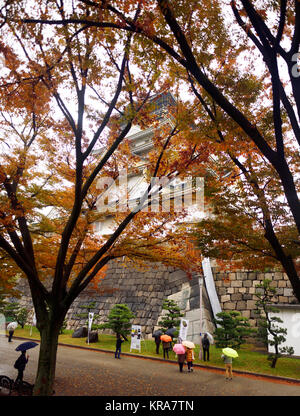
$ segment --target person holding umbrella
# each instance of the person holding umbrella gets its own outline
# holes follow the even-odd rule
[[[193,372],[193,364],[194,356],[193,349],[189,348],[187,348],[186,353],[186,359],[188,367],[188,372]]]
[[[202,340],[203,358],[204,361],[209,361],[209,353],[210,343],[207,332],[206,334],[205,332],[203,339]]]
[[[21,354],[14,364],[14,369],[15,367],[18,371],[18,373],[15,383],[24,381],[23,380],[23,375],[27,362],[28,364],[29,355],[26,355],[26,350],[22,350],[24,351],[21,351]]]
[[[179,371],[182,372],[183,372],[183,367],[186,357],[186,352],[185,347],[181,344],[175,344],[173,348],[173,350],[177,355],[178,362],[179,366]]]
[[[152,337],[154,337],[156,346],[156,354],[159,354],[159,349],[161,341],[160,336],[164,333],[160,330],[158,330],[154,332],[153,333]]]
[[[172,339],[169,335],[163,335],[160,337],[163,344],[163,358],[165,359],[166,355],[169,360],[169,349],[171,348],[171,344],[169,343],[173,340]]]
[[[33,348],[39,345],[35,342],[28,341],[30,342],[25,342],[19,345],[16,349],[16,351],[21,351],[21,354],[14,364],[14,368],[18,369],[18,374],[15,383],[18,381],[22,382],[23,380],[23,375],[27,362],[28,364],[29,355],[26,355],[27,348],[28,349]]]
[[[222,353],[223,351],[221,358],[223,358],[225,366],[225,374],[226,380],[232,380],[233,377],[232,372],[232,358],[234,358],[238,357],[238,354],[234,349],[230,348],[223,348]]]
[[[9,332],[8,342],[12,342],[12,338],[15,330],[17,328],[18,324],[17,322],[12,322],[7,325],[7,329]]]
[[[188,372],[193,372],[193,368],[194,354],[193,349],[195,348],[195,344],[193,342],[189,341],[184,341],[183,340],[182,345],[186,347],[186,359],[188,367]]]

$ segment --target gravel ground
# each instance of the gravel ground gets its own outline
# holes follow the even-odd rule
[[[300,396],[300,383],[289,383],[277,380],[262,379],[262,377],[246,376],[235,374],[233,381],[226,381],[224,372],[216,370],[208,370],[200,368],[194,368],[194,373],[188,373],[186,367],[184,373],[180,373],[176,363],[166,362],[123,355],[121,359],[115,359],[113,353],[87,350],[63,346],[59,346],[58,349],[55,386],[55,396],[96,396],[100,397],[125,396],[139,396],[156,397],[170,396],[174,397],[193,396]],[[9,344],[6,337],[0,336],[0,374],[4,374],[12,378],[16,377],[17,370],[13,369],[13,364],[19,353],[14,350],[22,341],[15,339]],[[33,384],[34,382],[39,350],[38,346],[28,351],[30,357],[24,375],[24,380]]]

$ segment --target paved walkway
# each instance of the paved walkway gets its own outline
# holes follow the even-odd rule
[[[199,368],[195,368],[193,373],[179,373],[178,365],[173,363],[141,358],[132,357],[123,355],[120,360],[114,358],[112,353],[62,346],[58,346],[55,388],[55,396],[144,396],[153,397],[172,396],[176,397],[191,396],[300,396],[300,383],[296,384],[239,375],[236,374],[232,381],[226,381],[223,372]],[[7,338],[2,336],[0,340],[0,373],[15,378],[16,374],[13,364],[19,354],[15,350],[16,346],[23,341],[15,339],[12,343],[7,343]],[[30,357],[25,372],[24,380],[34,384],[39,350],[39,346],[28,351]]]

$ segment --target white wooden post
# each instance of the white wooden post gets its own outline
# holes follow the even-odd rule
[[[202,311],[202,294],[203,280],[203,276],[200,275],[199,278],[199,287],[200,305],[200,344],[199,355],[199,359],[202,360],[202,330],[203,332],[202,323],[203,318]]]

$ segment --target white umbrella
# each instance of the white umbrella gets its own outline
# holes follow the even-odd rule
[[[7,325],[7,330],[9,331],[13,331],[18,327],[18,323],[16,322],[12,322]]]
[[[212,335],[208,332],[206,332],[207,336],[209,340],[210,344],[214,344],[214,339]]]
[[[189,341],[183,341],[182,344],[183,345],[188,348],[194,349],[195,348],[195,344],[193,342]]]

